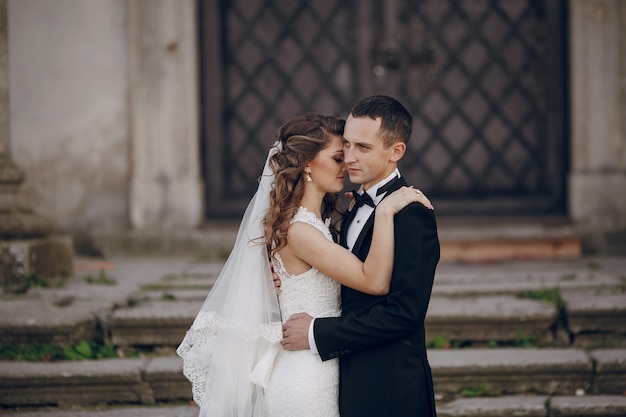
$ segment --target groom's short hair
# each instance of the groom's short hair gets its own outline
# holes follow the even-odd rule
[[[391,97],[383,95],[373,95],[362,100],[353,107],[350,113],[354,118],[364,117],[368,117],[374,120],[381,118],[380,134],[385,147],[389,147],[396,142],[402,142],[407,143],[411,137],[412,129],[412,117],[406,108],[398,101]]]

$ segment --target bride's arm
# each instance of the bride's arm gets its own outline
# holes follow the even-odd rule
[[[368,256],[364,262],[360,261],[353,253],[339,245],[330,241],[312,226],[305,223],[296,222],[291,225],[288,232],[288,245],[293,255],[310,265],[341,284],[362,292],[374,295],[383,295],[388,293],[393,265],[394,245],[394,215],[411,202],[423,202],[424,198],[422,194],[409,187],[404,187],[385,198],[376,209],[372,241]]]

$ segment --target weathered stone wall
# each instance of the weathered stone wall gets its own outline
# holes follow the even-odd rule
[[[202,220],[203,189],[200,168],[201,155],[198,134],[197,13],[195,0],[8,0],[11,151],[13,160],[27,175],[19,197],[63,230],[107,231],[191,229]],[[626,2],[622,0],[569,0],[570,160],[568,189],[570,218],[590,230],[616,232],[623,238],[626,227],[626,47]]]
[[[51,220],[57,228],[65,230],[87,229],[95,227],[125,227],[128,223],[128,188],[129,166],[128,113],[127,97],[128,79],[126,0],[8,0],[11,139],[13,160],[27,175],[19,196],[23,202]]]
[[[27,175],[20,197],[47,217],[61,230],[108,233],[112,231],[185,229],[194,228],[202,219],[203,188],[200,176],[199,113],[197,62],[196,0],[54,0],[9,0],[9,48],[11,104],[12,148],[15,162]]]
[[[198,225],[202,218],[203,200],[203,185],[200,177],[199,106],[197,15],[194,0],[128,0],[128,15],[130,75],[130,126],[132,175],[130,181],[130,222],[133,228],[170,230],[182,227],[187,230]]]
[[[626,2],[619,0],[570,0],[570,64],[571,128],[570,137],[571,159],[569,191],[569,212],[574,221],[587,223],[599,229],[626,229],[626,37],[624,31],[626,27]]]

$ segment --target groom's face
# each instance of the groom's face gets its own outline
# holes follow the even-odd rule
[[[344,131],[344,160],[351,183],[362,184],[365,190],[386,178],[396,167],[393,157],[393,147],[385,148],[381,137],[379,133],[381,122],[380,118],[374,120],[368,117],[354,117],[350,114],[346,121]]]

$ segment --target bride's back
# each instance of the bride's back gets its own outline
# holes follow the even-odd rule
[[[273,261],[274,269],[281,280],[281,291],[279,295],[279,300],[283,321],[287,320],[290,315],[301,312],[306,312],[313,316],[338,316],[341,310],[340,303],[340,284],[339,284],[308,264],[298,259],[290,253],[288,245],[275,255]],[[290,223],[303,222],[316,228],[332,241],[332,236],[327,225],[310,212],[301,206]],[[288,258],[291,262],[287,263]]]

